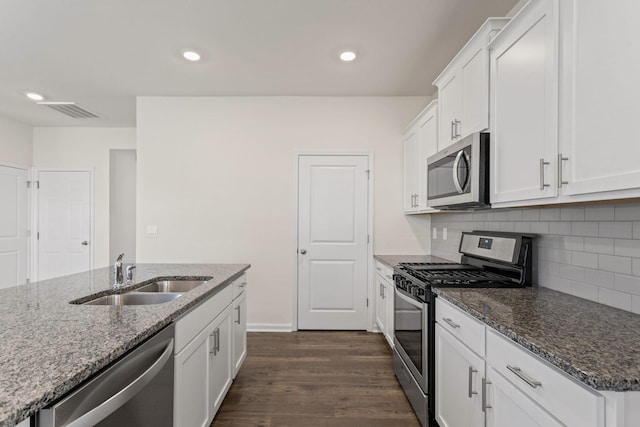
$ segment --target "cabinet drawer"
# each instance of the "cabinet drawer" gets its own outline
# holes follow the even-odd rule
[[[478,355],[485,356],[485,327],[483,323],[467,314],[441,298],[436,298],[436,322],[449,332],[460,340]]]
[[[232,286],[226,285],[219,285],[225,287],[181,318],[176,322],[175,333],[175,354],[177,354],[190,342],[220,313],[232,302]]]
[[[248,282],[247,281],[247,277],[246,273],[245,273],[234,281],[232,284],[232,297],[234,300],[244,292],[246,288]]]
[[[376,273],[380,275],[384,279],[388,280],[389,283],[393,283],[393,269],[384,264],[379,261],[376,261]]]
[[[604,427],[604,397],[593,390],[569,377],[530,352],[503,337],[496,331],[489,329],[487,335],[487,352],[486,361],[490,365],[525,394],[563,423],[570,426],[593,427]]]

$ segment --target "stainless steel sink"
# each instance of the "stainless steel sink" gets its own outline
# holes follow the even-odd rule
[[[111,305],[115,306],[130,305],[149,305],[165,303],[179,298],[182,294],[178,293],[139,293],[131,292],[131,293],[108,295],[94,299],[84,303],[84,305]]]
[[[157,293],[178,292],[187,292],[207,282],[204,280],[164,280],[162,281],[156,281],[136,289],[135,292]]]

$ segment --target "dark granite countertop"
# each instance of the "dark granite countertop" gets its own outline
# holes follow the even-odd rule
[[[640,316],[635,314],[541,287],[505,289],[434,288],[434,292],[440,297],[452,303],[578,380],[597,390],[622,391],[640,391]]]
[[[157,305],[116,307],[76,305],[68,302],[93,294],[105,293],[110,289],[113,278],[113,268],[106,268],[0,290],[0,422],[0,426],[11,426],[32,415],[42,408],[60,397],[196,305],[215,294],[220,288],[249,268],[248,264],[138,264],[134,282],[140,284],[156,277],[199,276],[214,276],[209,282],[184,294],[174,301]]]
[[[451,261],[438,257],[427,255],[374,255],[374,259],[379,261],[392,268],[401,263],[422,262],[451,262]]]

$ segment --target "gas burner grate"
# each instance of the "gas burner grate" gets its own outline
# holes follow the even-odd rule
[[[463,286],[506,285],[512,281],[509,277],[469,265],[454,263],[404,263],[399,265],[399,268],[411,277],[420,281],[426,285],[441,286],[445,285],[450,286]]]

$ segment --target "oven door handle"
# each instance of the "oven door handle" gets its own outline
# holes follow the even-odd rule
[[[420,301],[416,300],[412,297],[408,296],[408,294],[400,289],[396,288],[396,296],[408,303],[421,310],[423,302],[422,304]]]

